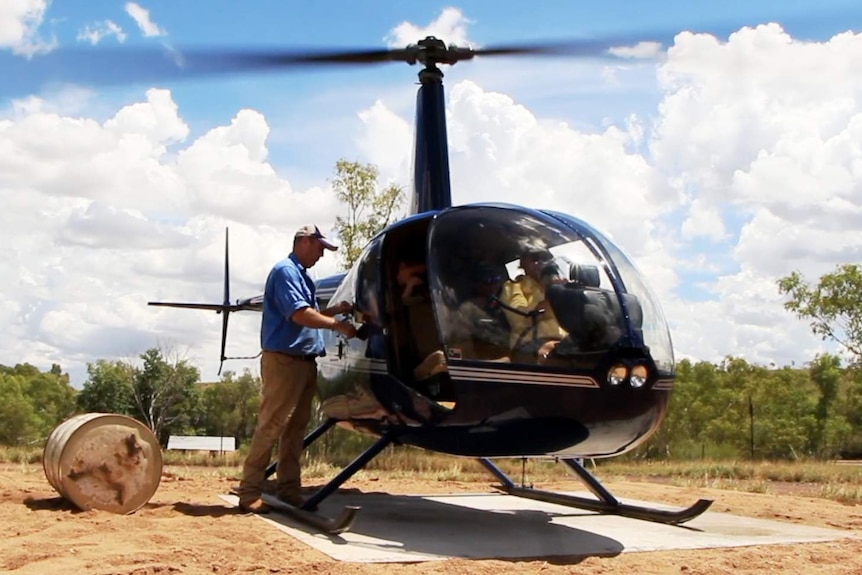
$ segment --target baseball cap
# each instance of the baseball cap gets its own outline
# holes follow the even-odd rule
[[[325,237],[315,225],[306,225],[299,228],[295,234],[295,238],[302,237],[312,237],[317,239],[327,249],[333,251],[337,250],[337,246],[334,245],[327,241]]]

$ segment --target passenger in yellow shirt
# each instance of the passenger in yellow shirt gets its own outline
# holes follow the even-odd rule
[[[547,355],[566,334],[559,324],[545,296],[545,285],[542,275],[543,271],[554,257],[546,250],[527,252],[520,257],[520,266],[525,272],[514,280],[505,282],[500,296],[500,300],[511,328],[510,345],[514,352],[536,353],[540,359]],[[531,312],[539,312],[533,316],[527,315]]]

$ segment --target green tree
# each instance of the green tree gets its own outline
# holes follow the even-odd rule
[[[28,364],[19,364],[14,367],[0,366],[0,443],[10,445],[33,444],[44,440],[57,425],[74,413],[76,405],[76,390],[70,386],[68,375],[62,373],[60,366],[55,364],[49,372],[42,372],[37,368]]]
[[[202,401],[202,416],[200,428],[208,435],[227,436],[235,437],[239,445],[251,438],[256,422],[256,415],[259,407],[261,383],[260,378],[252,375],[247,369],[243,374],[237,378],[233,372],[227,371],[218,383],[206,385],[201,395]]]
[[[192,423],[197,402],[197,384],[200,378],[198,369],[183,360],[178,360],[172,363],[166,361],[162,352],[157,348],[151,348],[140,356],[143,361],[142,367],[136,371],[133,383],[133,398],[137,413],[161,441],[165,441],[168,435],[173,431],[187,427]]]
[[[839,404],[839,409],[850,429],[848,436],[841,450],[841,456],[849,458],[857,458],[862,457],[862,368],[857,364],[845,370],[843,388]]]
[[[823,338],[835,341],[852,353],[858,363],[862,358],[862,266],[848,264],[837,267],[834,272],[823,275],[815,286],[811,287],[799,272],[795,271],[777,282],[780,292],[790,296],[790,300],[784,304],[786,309],[793,312],[801,319],[808,319],[813,332]]]
[[[88,377],[77,397],[77,404],[79,409],[84,412],[112,413],[126,415],[134,414],[133,384],[136,373],[134,366],[122,361],[108,361],[101,359],[94,364],[87,364]]]
[[[37,425],[32,405],[25,393],[26,378],[23,376],[0,372],[0,444],[9,445],[17,445],[27,443],[34,440],[37,434],[36,429]]]
[[[17,364],[13,367],[2,365],[0,365],[0,373],[22,376],[26,377],[25,378],[40,374],[40,370],[36,367],[27,363],[22,364]]]
[[[811,451],[811,438],[816,426],[814,411],[816,402],[814,389],[809,380],[807,371],[787,367],[775,370],[757,367],[748,383],[746,392],[750,398],[753,411],[753,438],[748,434],[752,433],[746,424],[746,437],[749,441],[753,439],[755,457],[778,458],[797,458]],[[752,423],[746,418],[746,423]]]
[[[819,394],[815,411],[816,425],[811,439],[815,452],[822,457],[831,457],[837,454],[843,444],[850,435],[850,426],[845,417],[839,413],[836,406],[843,374],[840,363],[840,358],[826,354],[818,356],[810,364],[809,375]]]
[[[776,371],[750,364],[743,359],[727,357],[718,366],[705,362],[692,363],[687,360],[680,360],[668,414],[662,427],[641,454],[678,457],[734,457],[749,456],[753,447],[755,457],[795,457],[810,451],[811,439],[816,428],[815,410],[817,390],[809,379],[808,370],[785,368]]]
[[[76,390],[70,385],[68,375],[53,371],[38,373],[26,379],[24,392],[32,407],[34,421],[39,438],[46,438],[57,425],[72,415],[76,409]]]
[[[371,238],[388,225],[394,213],[404,200],[404,189],[392,183],[380,191],[378,184],[379,171],[376,166],[342,159],[336,162],[335,175],[332,184],[336,197],[347,209],[347,215],[336,217],[336,232],[341,242],[340,256],[343,267],[348,270],[358,258],[362,250]]]

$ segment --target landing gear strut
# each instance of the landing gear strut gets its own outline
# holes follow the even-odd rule
[[[592,499],[519,486],[491,461],[486,458],[479,458],[479,462],[501,482],[498,489],[510,495],[576,508],[667,524],[678,525],[699,516],[711,506],[712,500],[700,499],[688,508],[672,511],[639,506],[622,503],[613,496],[581,463],[573,459],[560,460],[581,479],[597,499]]]
[[[263,500],[271,506],[301,522],[321,531],[331,534],[338,534],[349,530],[361,508],[354,506],[346,506],[336,519],[327,518],[315,513],[318,504],[335,491],[346,481],[365,466],[370,461],[397,438],[397,433],[389,432],[381,437],[344,468],[337,476],[332,479],[298,507],[294,507],[270,496],[265,496]],[[302,449],[306,448],[336,423],[335,419],[327,419],[304,438]],[[276,472],[276,464],[272,463],[267,467],[266,477],[270,476]]]

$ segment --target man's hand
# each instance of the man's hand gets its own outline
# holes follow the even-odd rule
[[[334,330],[349,339],[355,337],[356,337],[357,331],[355,327],[351,322],[347,321],[337,322],[334,328]]]
[[[537,352],[538,365],[544,365],[559,344],[561,342],[554,340],[543,343]]]
[[[347,301],[343,301],[334,306],[335,314],[350,314],[353,310],[353,304]]]

